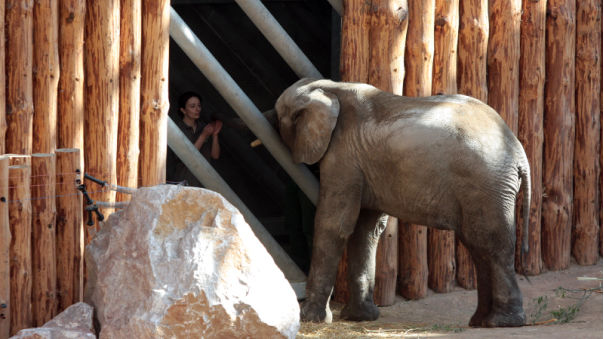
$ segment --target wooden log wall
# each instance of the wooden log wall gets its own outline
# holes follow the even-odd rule
[[[70,306],[83,300],[84,235],[83,222],[83,212],[81,207],[83,203],[83,196],[73,194],[77,184],[78,176],[75,171],[80,165],[81,152],[77,149],[63,148],[56,150],[56,173],[59,173],[56,184],[56,221],[56,228],[57,296],[58,314]]]
[[[11,287],[10,282],[10,253],[11,235],[9,223],[9,157],[1,154],[0,159],[0,303],[6,306],[4,308],[0,307],[0,314],[4,319],[0,323],[0,339],[8,339],[10,335],[11,309],[10,291]]]
[[[15,165],[9,167],[9,219],[11,236],[10,253],[9,257],[10,263],[10,335],[14,335],[22,329],[29,328],[33,326],[31,305],[32,295],[32,274],[31,247],[32,211],[30,189],[31,168],[27,165]]]
[[[457,94],[457,48],[459,21],[459,0],[436,0],[435,5],[434,42],[435,49],[433,70],[432,89],[432,95]],[[447,293],[453,291],[455,287],[456,275],[455,252],[455,235],[453,231],[447,231],[430,228],[428,232],[428,267],[429,271],[428,286],[437,293]]]
[[[32,221],[32,309],[33,327],[40,327],[53,318],[57,313],[57,295],[56,284],[57,280],[56,269],[55,243],[56,221],[55,188],[56,177],[55,168],[55,155],[51,153],[38,153],[31,156],[31,175]]]
[[[409,20],[405,56],[406,73],[404,81],[403,95],[413,97],[431,96],[434,46],[434,35],[435,3],[431,1],[415,0],[408,0],[409,13],[414,13]],[[428,232],[426,227],[412,224],[399,220],[399,267],[398,290],[401,295],[408,299],[415,300],[425,297],[427,293],[428,268],[427,257],[427,236]]]

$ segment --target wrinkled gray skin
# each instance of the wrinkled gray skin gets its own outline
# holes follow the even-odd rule
[[[413,98],[393,95],[361,83],[338,83],[327,80],[302,79],[286,90],[276,102],[281,137],[292,151],[294,163],[320,163],[320,194],[316,216],[312,262],[307,285],[307,298],[301,306],[301,319],[305,321],[330,322],[332,317],[328,302],[334,283],[338,264],[346,244],[349,243],[348,276],[350,300],[340,314],[350,320],[364,321],[378,319],[379,311],[373,301],[376,246],[384,224],[377,222],[382,212],[412,223],[453,231],[470,252],[476,266],[478,281],[478,307],[468,325],[485,327],[518,326],[524,325],[523,299],[514,273],[515,227],[515,201],[520,188],[524,188],[524,231],[527,227],[530,198],[530,184],[529,165],[522,146],[496,111],[478,100],[462,95],[453,95]],[[526,232],[523,249],[528,250]]]

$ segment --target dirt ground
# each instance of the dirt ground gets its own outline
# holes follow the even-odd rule
[[[331,303],[335,321],[331,324],[303,324],[296,338],[470,338],[603,338],[603,296],[601,292],[601,280],[577,280],[578,277],[602,278],[603,265],[601,259],[595,266],[579,266],[573,261],[569,269],[555,272],[547,272],[535,277],[529,277],[531,283],[518,274],[519,283],[524,297],[524,311],[531,322],[534,318],[533,314],[546,304],[544,296],[547,296],[547,307],[543,309],[538,320],[545,321],[553,317],[552,312],[566,309],[576,305],[584,295],[584,291],[576,292],[566,291],[563,298],[561,293],[556,294],[555,290],[561,287],[567,290],[580,290],[600,287],[600,292],[592,292],[588,299],[584,300],[574,318],[567,323],[561,324],[554,323],[516,328],[469,328],[467,325],[475,310],[477,302],[477,292],[457,287],[453,293],[437,294],[430,291],[427,297],[418,301],[408,301],[397,295],[394,306],[380,307],[381,315],[377,321],[358,323],[343,321],[339,318],[339,312],[343,305],[338,303]],[[542,303],[537,303],[540,296]]]

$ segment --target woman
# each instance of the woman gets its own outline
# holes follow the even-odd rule
[[[220,148],[218,136],[222,126],[222,122],[218,121],[214,121],[206,125],[200,118],[202,98],[194,92],[186,92],[180,96],[178,102],[180,121],[176,121],[177,125],[186,136],[208,161],[211,159],[218,159],[220,155]],[[175,154],[170,148],[168,148],[167,171],[167,181],[171,181],[180,182],[186,180],[189,186],[203,187],[201,183]]]

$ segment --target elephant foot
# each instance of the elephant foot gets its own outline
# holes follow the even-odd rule
[[[323,307],[318,306],[307,301],[306,301],[301,304],[300,311],[300,317],[301,321],[310,322],[314,322],[321,323],[319,322],[332,323],[332,313],[328,305]]]
[[[472,317],[469,323],[469,327],[482,327],[484,319],[489,315],[489,311],[478,311],[478,309]]]
[[[341,312],[341,318],[346,320],[355,321],[373,321],[377,320],[380,314],[379,308],[372,302],[363,301],[360,303],[354,303],[350,302],[346,305],[344,307]]]
[[[519,327],[523,326],[526,322],[526,317],[524,311],[520,310],[520,313],[505,313],[493,311],[483,320],[481,326],[484,327]]]

